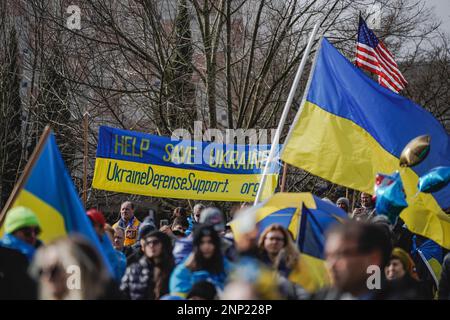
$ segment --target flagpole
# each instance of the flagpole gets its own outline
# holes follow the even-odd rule
[[[44,130],[37,144],[18,181],[14,187],[7,201],[0,214],[0,227],[3,224],[6,213],[10,208],[15,201],[20,191],[24,186],[35,163],[39,157],[48,138],[51,132],[51,128],[48,124],[44,129]]]
[[[319,27],[319,23],[316,23],[310,37],[297,72],[287,100],[283,110],[279,124],[274,138],[272,142],[270,151],[269,155],[265,164],[264,170],[259,185],[257,194],[254,203],[255,206],[260,200],[264,187],[267,178],[269,167],[273,160],[275,155],[275,150],[277,150],[281,133],[283,127],[291,106],[295,93],[297,87],[305,66],[307,58],[311,49],[314,39]]]
[[[83,168],[83,204],[86,209],[87,197],[87,170],[88,150],[88,121],[89,113],[86,111],[83,116],[83,120],[84,142],[84,147]]]
[[[286,177],[287,173],[288,163],[284,162],[282,178],[281,183],[280,192],[284,192],[285,191]]]

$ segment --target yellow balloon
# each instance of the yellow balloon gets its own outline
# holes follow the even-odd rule
[[[416,165],[422,162],[427,156],[430,150],[430,146],[431,138],[429,135],[423,135],[415,138],[408,143],[403,150],[400,157],[400,166],[405,167],[411,167]]]

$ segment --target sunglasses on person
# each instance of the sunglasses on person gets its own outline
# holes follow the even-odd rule
[[[34,235],[37,236],[38,236],[41,232],[40,228],[36,227],[23,227],[25,228],[21,228],[20,230],[26,237],[30,237]]]
[[[156,239],[152,239],[154,240],[146,240],[145,242],[145,246],[147,246],[151,244],[153,246],[155,246],[159,244],[160,242],[160,240]]]

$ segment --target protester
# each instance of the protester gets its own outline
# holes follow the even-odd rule
[[[113,226],[113,228],[119,227],[123,229],[125,233],[125,237],[124,246],[130,246],[137,242],[138,233],[140,222],[134,215],[134,205],[131,201],[127,201],[122,203],[120,211],[121,218]]]
[[[172,273],[170,281],[170,291],[172,295],[178,295],[185,297],[192,288],[195,283],[205,280],[212,282],[218,290],[223,290],[227,275],[231,267],[231,263],[224,257],[220,248],[221,244],[220,238],[213,226],[206,225],[199,226],[194,230],[193,251],[186,260],[178,265]]]
[[[325,249],[325,253],[326,265],[332,279],[332,287],[321,290],[313,296],[313,299],[325,300],[368,299],[376,299],[378,292],[375,282],[374,288],[369,288],[367,284],[368,277],[370,276],[369,268],[378,268],[380,279],[380,284],[383,280],[380,270],[384,270],[384,266],[388,263],[392,249],[390,240],[379,226],[372,224],[351,221],[333,226],[327,235]]]
[[[344,197],[340,197],[336,202],[336,206],[337,206],[343,210],[348,214],[349,214],[350,208],[350,203],[348,198]]]
[[[36,283],[31,278],[28,273],[29,262],[25,255],[16,250],[0,246],[0,300],[33,300],[37,298]]]
[[[174,262],[172,254],[172,244],[170,238],[165,234],[159,231],[154,231],[147,234],[140,240],[142,249],[144,254],[139,261],[128,267],[121,283],[120,290],[124,293],[127,298],[134,300],[153,300],[158,299],[169,293],[169,280],[174,266]]]
[[[167,225],[160,227],[160,231],[167,234],[172,240],[175,245],[176,240],[184,238],[186,235],[185,233],[189,225],[186,217],[180,216],[181,217],[176,217],[173,221],[171,225]]]
[[[172,223],[176,218],[183,218],[187,219],[187,212],[185,208],[181,207],[176,207],[173,212],[171,218]]]
[[[449,251],[444,258],[442,266],[441,278],[439,284],[438,298],[441,300],[450,300],[450,253]]]
[[[193,211],[190,217],[186,218],[188,219],[189,226],[187,230],[186,231],[186,236],[189,236],[193,231],[194,226],[199,222],[201,212],[206,208],[203,204],[199,203],[194,206]]]
[[[154,224],[153,218],[148,216],[143,221],[140,225],[138,233],[138,241],[134,245],[130,246],[125,246],[123,251],[127,258],[127,267],[133,263],[138,262],[143,255],[143,251],[141,248],[141,240],[148,234],[156,230],[156,226]]]
[[[259,237],[258,246],[260,253],[261,260],[267,265],[278,271],[283,276],[287,278],[292,270],[297,267],[300,258],[300,254],[287,231],[284,227],[278,224],[272,224],[263,231]]]
[[[395,290],[395,293],[389,293],[389,299],[406,299],[410,300],[417,299],[430,299],[433,297],[429,294],[427,295],[423,286],[418,280],[418,276],[415,270],[414,262],[407,252],[400,248],[394,248],[392,251],[389,263],[385,268],[386,279],[390,282],[388,289]],[[397,293],[401,296],[396,297]],[[389,288],[393,286],[393,289]]]
[[[113,228],[114,232],[113,245],[115,249],[120,251],[123,252],[124,248],[124,243],[125,235],[123,229],[116,227],[118,228]]]
[[[19,206],[8,211],[5,220],[5,235],[0,241],[0,246],[3,247],[13,249],[18,251],[27,257],[28,261],[31,261],[40,242],[38,239],[41,229],[39,221],[35,213],[30,209],[25,207]]]
[[[225,235],[225,218],[220,209],[213,207],[208,207],[202,211],[199,220],[199,224],[201,224],[213,226],[216,231],[221,235]],[[193,243],[193,237],[191,233],[189,236],[180,239],[175,242],[174,248],[174,252],[173,252],[176,264],[181,263],[192,251]],[[236,258],[236,251],[233,244],[233,241],[228,238],[222,237],[220,239],[222,252],[230,261],[234,261]]]
[[[100,210],[93,208],[87,211],[86,213],[90,220],[98,237],[103,250],[114,272],[114,277],[117,282],[119,282],[123,275],[125,270],[126,264],[123,253],[118,251],[113,248],[112,243],[112,239],[108,237],[105,233],[106,220],[103,214]]]
[[[367,221],[376,215],[375,210],[374,204],[372,200],[372,196],[368,193],[362,192],[360,196],[361,207],[360,208],[356,208],[351,215],[351,218],[357,221]]]
[[[111,281],[100,256],[92,246],[83,238],[75,236],[65,238],[61,238],[39,249],[31,267],[31,273],[38,283],[38,293],[39,299],[48,300],[83,300],[106,299],[118,299],[120,296],[115,285]]]
[[[118,279],[122,279],[123,276],[125,272],[127,265],[127,260],[125,255],[122,251],[117,249],[114,245],[115,237],[115,231],[110,224],[105,224],[105,231],[114,247],[117,259],[117,270],[115,270]],[[116,229],[123,234],[123,231],[119,228]],[[123,245],[122,243],[122,247],[123,249]]]

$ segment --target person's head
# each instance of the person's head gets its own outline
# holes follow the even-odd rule
[[[370,194],[363,192],[362,192],[360,196],[360,199],[362,207],[368,208],[372,207],[372,196]]]
[[[164,233],[159,231],[153,231],[145,235],[145,237],[140,240],[141,244],[141,248],[147,258],[154,261],[161,264],[163,260],[164,262],[171,259],[169,258],[172,257],[172,243],[170,237]]]
[[[87,215],[89,218],[92,224],[97,235],[100,239],[102,238],[105,231],[105,227],[106,221],[102,212],[101,211],[94,208],[87,210]]]
[[[189,227],[189,224],[186,218],[182,217],[178,217],[176,218],[175,218],[172,224],[171,229],[174,233],[176,231],[180,233],[180,234],[184,234]]]
[[[387,280],[392,280],[399,279],[403,278],[406,274],[413,275],[414,269],[414,263],[413,261],[407,252],[400,248],[393,248],[389,263],[385,268],[385,273]]]
[[[193,246],[193,255],[190,262],[186,265],[192,270],[206,270],[215,273],[219,273],[223,271],[223,258],[221,250],[221,241],[219,236],[213,227],[209,225],[199,225],[194,229]]]
[[[349,199],[345,198],[346,197],[342,197],[337,200],[336,205],[337,206],[346,212],[348,212],[350,207],[349,203]]]
[[[107,235],[111,242],[112,244],[114,241],[115,231],[110,224],[106,223],[104,227],[104,231]]]
[[[187,219],[187,212],[185,208],[181,207],[176,207],[173,212],[171,219],[173,220],[180,217],[183,217]]]
[[[63,300],[63,299],[72,300],[96,299],[102,296],[107,282],[108,282],[107,271],[100,256],[90,243],[83,238],[76,236],[71,236],[67,238],[61,238],[39,249],[36,254],[31,267],[31,273],[37,281],[39,285],[39,295],[40,299]],[[68,288],[69,277],[77,274],[80,278],[79,285],[72,288]]]
[[[256,211],[255,207],[248,207],[237,212],[236,213],[234,219],[229,223],[233,233],[233,238],[235,242],[235,246],[238,252],[242,254],[257,254],[258,246],[258,231],[256,215]]]
[[[380,227],[373,224],[350,221],[333,226],[331,230],[327,233],[325,249],[325,255],[326,265],[331,277],[333,285],[338,289],[344,292],[348,292],[354,295],[358,295],[367,291],[367,287],[366,283],[369,275],[367,272],[369,266],[377,266],[382,270],[387,263],[392,249],[390,240],[385,233]]]
[[[205,206],[203,204],[199,203],[193,207],[193,211],[192,216],[195,221],[195,222],[199,223],[201,213],[205,208]]]
[[[8,211],[5,220],[5,233],[10,234],[32,246],[36,246],[41,229],[39,221],[35,213],[30,209],[26,207],[19,206],[12,209]]]
[[[289,267],[293,267],[296,262],[297,262],[299,254],[294,244],[291,236],[288,231],[281,225],[277,224],[273,224],[264,229],[260,236],[258,243],[258,247],[261,253],[266,253],[269,258],[275,263],[278,264],[281,258],[285,259]],[[280,256],[284,255],[284,257]]]
[[[195,283],[190,291],[187,296],[187,299],[192,300],[212,300],[216,299],[217,293],[216,287],[210,282],[208,281],[200,281]]]
[[[123,220],[127,222],[134,217],[134,204],[130,201],[126,201],[121,204],[120,212],[121,216],[121,217]]]
[[[115,249],[120,251],[123,250],[124,245],[125,235],[124,230],[121,228],[118,227],[114,229],[114,232],[113,245]]]
[[[146,217],[139,226],[138,236],[138,240],[140,240],[144,237],[149,233],[156,230],[156,227],[151,217]]]
[[[213,207],[208,207],[201,212],[199,223],[202,224],[213,226],[216,232],[220,234],[224,232],[225,230],[225,218],[223,214],[220,209]]]

